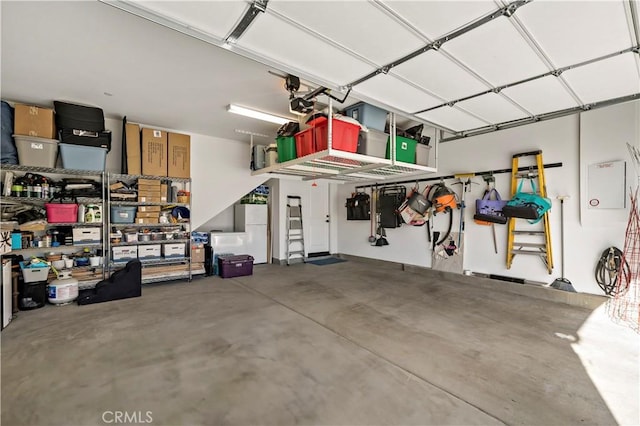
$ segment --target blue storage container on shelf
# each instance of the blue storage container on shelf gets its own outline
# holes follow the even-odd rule
[[[100,147],[93,147],[80,145],[59,143],[59,148],[62,160],[62,166],[66,169],[72,169],[94,171],[105,171],[107,150],[108,149]]]
[[[134,223],[137,210],[137,207],[133,206],[113,206],[113,204],[110,208],[110,223]]]
[[[387,118],[387,111],[372,105],[362,102],[361,102],[345,108],[344,112],[346,116],[353,118],[368,128],[378,130],[384,132]]]

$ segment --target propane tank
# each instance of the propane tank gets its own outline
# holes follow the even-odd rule
[[[48,287],[48,301],[53,304],[59,305],[71,303],[78,297],[78,280],[72,277],[71,270],[63,270],[58,273],[58,278],[50,283]]]

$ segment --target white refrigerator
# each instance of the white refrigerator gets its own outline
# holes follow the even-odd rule
[[[247,254],[253,256],[254,260],[254,264],[267,263],[267,237],[268,215],[268,206],[265,204],[236,204],[234,219],[236,232],[245,232],[247,236],[246,242]]]

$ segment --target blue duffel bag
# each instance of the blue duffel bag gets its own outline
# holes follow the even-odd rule
[[[5,164],[18,164],[18,156],[13,136],[14,120],[14,110],[6,101],[1,101],[1,119],[0,148],[0,163]]]

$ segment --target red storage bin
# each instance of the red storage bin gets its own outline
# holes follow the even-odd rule
[[[357,150],[358,138],[360,129],[359,125],[337,119],[333,119],[332,124],[332,148],[338,150],[355,153]],[[313,129],[315,136],[315,147],[316,151],[321,151],[327,149],[328,145],[328,119],[322,119],[315,120]]]
[[[302,157],[316,152],[315,147],[313,140],[313,128],[310,128],[295,134],[296,154],[297,158]]]
[[[77,222],[78,212],[78,204],[50,203],[46,203],[45,205],[48,223],[73,223]]]

